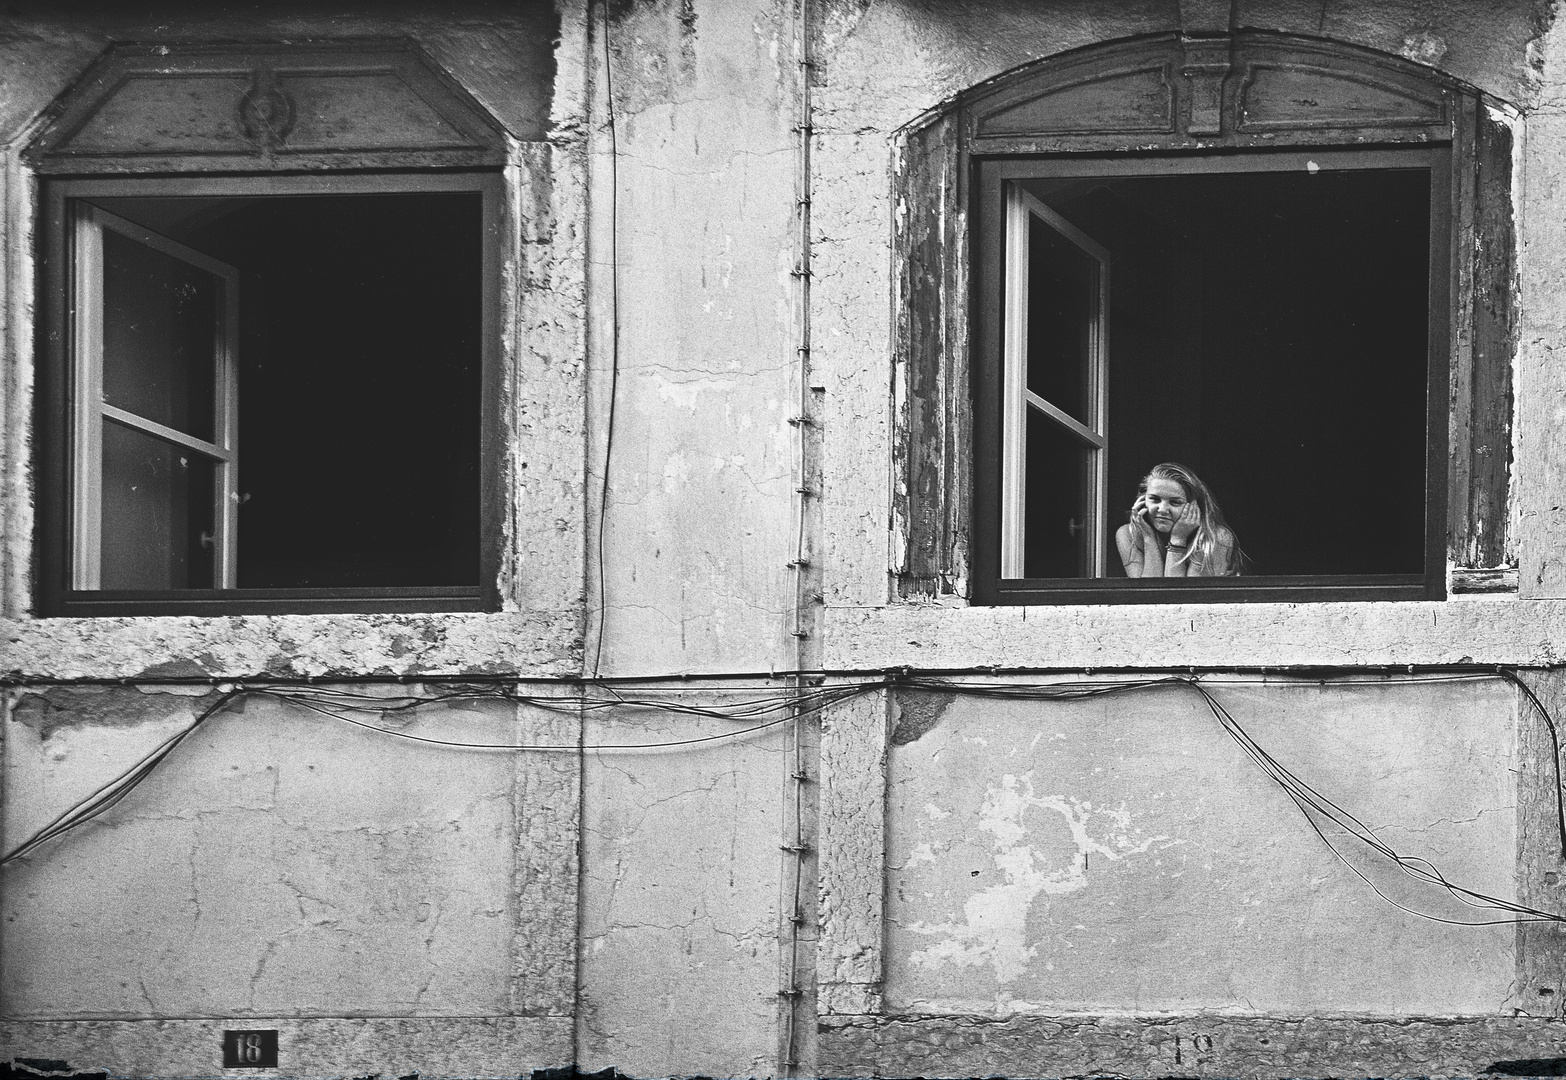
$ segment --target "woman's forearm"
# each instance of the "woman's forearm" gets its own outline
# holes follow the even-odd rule
[[[1141,577],[1164,577],[1164,558],[1156,543],[1150,542],[1145,545],[1143,552]]]

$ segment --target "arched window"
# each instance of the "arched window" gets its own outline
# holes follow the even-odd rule
[[[129,45],[112,48],[63,100],[25,158],[41,177],[40,547],[37,605],[42,614],[94,615],[303,611],[478,610],[497,608],[501,213],[506,136],[497,123],[410,42],[376,40],[284,45]]]
[[[907,135],[899,173],[898,357],[908,408],[901,427],[905,490],[899,491],[905,593],[968,591],[976,603],[1145,602],[1262,599],[1430,599],[1446,595],[1448,565],[1494,567],[1502,553],[1507,458],[1474,448],[1509,444],[1483,429],[1509,423],[1510,135],[1472,91],[1424,67],[1362,49],[1279,34],[1240,32],[1200,40],[1172,35],[1080,49],[985,84]],[[1230,525],[1203,562],[1168,516],[1131,520],[1141,478],[1170,460],[1201,477]]]

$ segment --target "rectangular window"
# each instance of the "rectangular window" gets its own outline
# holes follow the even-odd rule
[[[49,614],[490,609],[496,606],[495,460],[499,175],[475,173],[299,177],[57,180],[46,183],[45,277],[49,353],[41,428],[58,453],[44,455],[47,490],[42,605]]]
[[[993,468],[997,477],[976,479],[976,559],[996,559],[991,572],[977,575],[982,602],[1026,603],[1211,599],[1419,599],[1444,595],[1445,386],[1447,377],[1447,148],[1124,157],[1008,158],[980,161],[977,197],[981,222],[976,325],[981,361],[975,373],[976,469]],[[1199,478],[1227,520],[1193,536],[1166,512],[1132,518],[1142,481],[1160,463],[1176,463]],[[1203,557],[1183,553],[1205,535],[1219,537]]]

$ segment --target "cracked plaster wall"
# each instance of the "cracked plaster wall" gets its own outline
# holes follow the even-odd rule
[[[606,674],[791,668],[796,444],[788,418],[798,413],[795,202],[797,78],[790,4],[782,0],[646,0],[593,7],[590,248],[590,486],[601,484],[606,452],[611,451],[604,536],[589,535],[589,620],[597,618],[600,557],[606,602],[601,643],[590,625],[585,667]],[[655,751],[589,753],[584,774],[579,1066],[585,1070],[614,1066],[631,1074],[768,1075],[776,1069],[785,734],[775,731],[741,741]],[[696,738],[722,729],[705,722],[632,712],[586,726],[587,743]],[[606,446],[613,387],[612,447]]]
[[[893,403],[889,394],[892,315],[888,238],[901,220],[889,184],[898,131],[972,86],[1023,64],[1099,41],[1181,29],[1181,5],[1171,0],[1110,4],[1079,0],[1020,5],[997,0],[938,3],[921,0],[835,0],[822,6],[814,96],[816,132],[814,202],[813,362],[826,389],[823,547],[833,555],[824,590],[829,604],[827,650],[842,655],[866,638],[879,645],[884,611],[887,652],[907,653],[896,604],[890,605],[889,571],[902,557],[887,550],[892,491],[881,463],[891,464]],[[1304,0],[1233,5],[1238,26],[1337,38],[1432,65],[1526,110],[1556,93],[1546,64],[1560,32],[1551,25],[1555,5],[1539,0],[1493,3]],[[1522,446],[1538,445],[1531,461],[1518,461],[1518,506],[1526,521],[1557,514],[1544,492],[1559,487],[1557,422],[1522,430]],[[986,653],[985,663],[1007,663],[992,625],[934,614],[930,620],[944,646]],[[1090,644],[1124,642],[1151,663],[1162,658],[1162,633],[1141,634],[1136,621],[1107,612],[1101,625],[1088,617]],[[1540,351],[1537,361],[1519,360],[1519,396],[1531,366],[1540,381],[1532,403],[1519,397],[1521,420],[1559,400],[1556,369],[1543,363],[1551,335],[1542,332],[1528,347]],[[1045,640],[1075,641],[1063,610],[1038,612]],[[1559,278],[1561,245],[1547,242],[1535,251],[1542,283]],[[1264,650],[1330,643],[1331,633],[1300,638],[1262,632]],[[1541,330],[1557,322],[1559,288],[1539,288]],[[1557,541],[1546,541],[1545,520],[1538,521],[1531,558],[1556,564]],[[1542,180],[1555,169],[1554,143],[1525,153]],[[1507,612],[1491,608],[1484,637],[1510,638]],[[1557,228],[1542,219],[1557,216],[1541,196],[1535,216],[1547,233]],[[1374,628],[1354,641],[1374,648],[1383,639]],[[1217,653],[1233,643],[1221,633],[1206,636]],[[1533,284],[1525,273],[1522,282],[1524,308]],[[1560,596],[1558,582],[1533,594]],[[1537,465],[1548,465],[1536,478],[1527,475]]]
[[[218,720],[104,824],[81,831],[38,865],[7,871],[4,994],[11,1012],[31,1016],[275,1015],[331,1069],[323,1008],[420,1019],[513,1012],[558,1017],[570,995],[518,993],[528,972],[562,983],[575,927],[571,776],[542,783],[554,819],[537,825],[512,759],[416,752],[267,703]],[[601,481],[612,363],[619,352],[605,568],[604,673],[789,666],[793,379],[794,58],[782,0],[649,0],[610,4],[609,59],[597,24],[587,45],[587,101],[555,108],[589,139],[590,485]],[[889,1000],[914,1012],[938,1002],[986,1015],[1064,1000],[1119,1007],[1166,1000],[1134,963],[1116,967],[1111,991],[1097,990],[1089,953],[1124,957],[1138,949],[1214,960],[1193,1005],[1249,997],[1282,1008],[1289,991],[1241,964],[1275,937],[1229,952],[1233,919],[1260,920],[1243,884],[1263,860],[1318,859],[1287,806],[1246,821],[1256,862],[1146,866],[1196,849],[1226,854],[1226,820],[1270,793],[1261,784],[1220,791],[1249,768],[1188,704],[1171,720],[1160,701],[1065,724],[1053,706],[978,707],[959,700],[892,754]],[[1424,614],[1317,612],[1293,629],[1271,609],[1214,631],[1176,608],[1127,614],[1113,634],[1093,619],[1020,628],[978,612],[961,626],[921,611],[890,627],[860,620],[887,601],[890,159],[893,131],[969,84],[1076,44],[1178,26],[1176,4],[828,1],[819,10],[813,320],[826,403],[828,599],[828,663],[1016,662],[1018,654],[1078,663],[1234,660],[1235,650],[1339,657],[1343,627],[1389,654],[1554,656],[1552,614],[1515,629],[1510,604],[1469,605],[1454,631],[1424,631]],[[590,755],[585,780],[580,1066],[616,1066],[634,1075],[770,1073],[776,1053],[783,735],[702,749]],[[458,617],[13,624],[8,653],[26,670],[133,675],[165,662],[213,673],[421,672],[474,663],[565,673],[577,664],[575,611],[532,617]],[[1277,750],[1330,760],[1356,800],[1388,792],[1388,820],[1454,821],[1433,831],[1447,866],[1493,878],[1516,842],[1492,810],[1506,805],[1511,701],[1488,691],[1434,704],[1432,692],[1390,691],[1376,716],[1270,691],[1254,701],[1282,717]],[[1422,59],[1514,102],[1553,101],[1560,30],[1533,44],[1540,4],[1490,5],[1332,2],[1240,5],[1242,23],[1331,36]],[[83,695],[55,729],[33,708],[6,723],[7,845],[190,712],[184,702],[112,723]],[[1310,966],[1371,940],[1437,977],[1463,968],[1470,985],[1404,1004],[1483,1011],[1502,993],[1508,941],[1476,951],[1451,937],[1422,957],[1363,893],[1331,892],[1353,912],[1345,926],[1326,925],[1305,895],[1266,895],[1260,908],[1309,918]],[[0,37],[6,130],[38,108],[100,47],[106,30],[59,22],[28,14]],[[475,17],[400,14],[503,120],[526,105],[508,89],[519,51]],[[1528,166],[1538,181],[1521,241],[1524,297],[1558,295],[1559,252],[1545,219],[1559,134],[1549,107],[1529,119]],[[1055,940],[1002,971],[1000,946],[958,929],[991,876],[1023,895],[1022,940],[1077,912],[1093,949]],[[26,449],[14,423],[7,434],[8,596],[25,595]],[[591,725],[589,743],[708,735],[701,723],[630,715]],[[1523,409],[1557,378],[1546,360],[1554,307],[1537,305]],[[116,32],[146,36],[232,29],[231,14],[188,11],[173,26],[122,19]],[[590,563],[521,563],[566,595],[598,586]],[[1443,733],[1436,780],[1403,761],[1419,740],[1380,715]],[[297,32],[385,32],[386,22],[296,15]],[[445,712],[420,721],[441,732],[490,730],[480,717]],[[8,368],[6,416],[26,417],[26,375]],[[963,1041],[935,1047],[951,1073],[979,1068]],[[531,889],[553,921],[535,935],[517,898]],[[1369,973],[1347,991],[1366,1008],[1392,974]],[[1056,758],[1031,743],[1042,730],[1087,747]],[[1203,802],[1164,798],[1166,760]],[[1133,725],[1147,744],[1124,756],[1108,732]],[[1183,910],[1159,932],[1145,925],[1146,904]],[[5,223],[14,292],[18,235],[14,216]],[[611,170],[607,73],[612,71],[616,153]],[[1552,422],[1522,432],[1555,452]],[[565,4],[570,32],[586,33],[583,7]],[[535,1052],[568,1054],[555,1027]],[[1118,896],[1103,904],[1095,856]],[[1085,852],[1089,865],[1079,885],[1069,857]],[[1374,737],[1365,761],[1344,750]],[[25,1039],[60,1038],[35,1022]],[[150,1044],[136,1061],[167,1063]]]
[[[794,342],[795,61],[788,4],[780,0],[655,0],[609,6],[607,69],[602,38],[595,42],[591,244],[595,423],[588,459],[595,484],[602,479],[611,372],[617,358],[607,520],[602,559],[607,608],[600,671],[616,674],[690,670],[752,670],[791,666],[791,629],[795,439],[786,419],[798,413]],[[589,611],[598,608],[596,540],[589,539],[594,566]]]
[[[697,747],[590,752],[584,772],[582,978],[579,1065],[585,1072],[613,1066],[632,1076],[695,1074],[715,1076],[772,1075],[776,1066],[778,1002],[782,810],[789,735],[785,727]],[[649,743],[714,735],[734,725],[628,712],[587,726],[587,743]]]
[[[432,749],[365,731],[276,700],[243,697],[212,717],[117,809],[6,869],[0,990],[7,1016],[26,1019],[187,1017],[498,1016],[562,1011],[558,1001],[513,1002],[513,978],[546,973],[550,951],[570,957],[575,920],[551,925],[544,907],[533,935],[518,938],[513,931],[527,915],[514,877],[518,860],[551,845],[572,849],[575,830],[538,828],[526,797],[574,800],[574,763],[554,790],[514,755]],[[115,688],[19,694],[5,730],[6,850],[190,721],[215,698],[209,694]],[[511,706],[488,703],[475,707],[434,706],[411,719],[384,714],[374,721],[409,734],[472,741],[571,741],[552,718],[516,716]]]
[[[0,133],[9,155],[0,175],[0,343],[5,364],[0,382],[0,671],[49,678],[389,677],[461,671],[566,675],[579,670],[582,626],[584,303],[584,27],[547,2],[341,5],[170,2],[136,7],[23,0],[0,14]],[[111,41],[256,41],[411,36],[519,140],[507,176],[518,234],[504,277],[505,428],[514,432],[504,473],[513,501],[502,543],[502,612],[486,614],[40,620],[30,617],[32,537],[33,180],[16,164],[43,111]],[[207,1075],[216,1065],[217,1032],[243,1018],[280,1029],[285,1070],[317,1075],[454,1071],[477,1076],[570,1063],[576,926],[578,781],[576,757],[441,750],[379,736],[273,701],[248,698],[212,718],[116,809],[4,870],[0,931],[0,1056],[57,1058],[126,1075]],[[7,693],[3,771],[6,850],[190,721],[205,701],[199,690],[132,686]],[[575,718],[488,707],[435,707],[401,728],[436,738],[576,745]]]
[[[935,724],[905,743],[895,737],[888,764],[885,1004],[893,1013],[1009,1015],[1016,1012],[1233,1012],[1281,1015],[1496,1015],[1509,1006],[1516,972],[1512,926],[1452,927],[1416,919],[1386,903],[1324,846],[1289,799],[1221,729],[1201,698],[1182,687],[1055,704],[956,698]],[[1209,689],[1268,752],[1329,798],[1335,799],[1402,854],[1428,858],[1453,881],[1481,892],[1515,899],[1517,848],[1513,693],[1499,682],[1442,686],[1291,686],[1219,679]],[[1385,866],[1345,836],[1329,832],[1349,862],[1398,903],[1449,919],[1477,918],[1474,910]]]
[[[364,731],[276,701],[245,698],[216,714],[115,811],[6,870],[3,994],[6,1014],[17,1017],[348,1016],[491,1016],[507,1013],[513,928],[519,916],[511,880],[515,854],[528,840],[514,804],[517,770],[510,754],[435,750]],[[5,728],[6,849],[195,718],[211,695],[117,689],[24,693]],[[425,736],[473,740],[514,735],[509,706],[435,707],[397,728]]]
[[[561,14],[546,0],[518,4],[464,0],[435,9],[416,3],[342,5],[330,11],[308,2],[256,5],[178,1],[129,9],[63,1],[9,4],[0,23],[0,136],[10,154],[0,177],[5,212],[0,218],[0,336],[5,358],[0,397],[5,436],[0,445],[0,516],[6,540],[0,552],[0,669],[44,676],[128,676],[171,672],[214,676],[511,671],[561,674],[578,668],[582,641],[585,345],[584,25],[568,3]],[[518,227],[514,255],[503,268],[504,427],[512,437],[502,472],[512,503],[501,540],[501,612],[481,615],[268,617],[54,620],[30,619],[33,516],[32,413],[34,184],[13,156],[30,141],[44,112],[112,41],[275,41],[364,37],[412,37],[518,140],[507,176]]]

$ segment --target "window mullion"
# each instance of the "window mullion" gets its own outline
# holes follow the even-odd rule
[[[1107,477],[1107,331],[1109,258],[1107,251],[1017,184],[1006,185],[1006,269],[1003,371],[1001,578],[1024,577],[1027,458],[1026,427],[1029,408],[1038,410],[1091,448],[1088,457],[1088,493],[1084,510],[1088,541],[1088,573],[1096,578],[1105,575]],[[1035,216],[1097,263],[1097,285],[1089,328],[1088,415],[1086,425],[1027,388],[1030,243],[1030,219]]]
[[[1098,248],[1093,253],[1098,265],[1098,289],[1095,309],[1090,325],[1090,354],[1093,359],[1088,372],[1088,392],[1094,425],[1102,440],[1092,457],[1091,472],[1092,497],[1089,503],[1087,523],[1091,545],[1090,560],[1094,577],[1106,577],[1110,532],[1108,522],[1108,391],[1110,284],[1111,259],[1106,249]]]
[[[222,313],[217,325],[214,354],[216,362],[215,394],[216,442],[226,452],[214,476],[214,497],[216,501],[214,521],[217,562],[215,583],[219,588],[232,589],[237,585],[238,512],[240,501],[238,489],[238,276],[235,270],[226,267],[220,276],[223,282]]]
[[[1028,210],[1017,187],[1008,185],[1006,201],[1006,273],[1003,360],[1001,536],[1001,578],[1020,578],[1024,576],[1024,533],[1026,486],[1026,418],[1027,412],[1026,367],[1028,304],[1029,250]]]
[[[195,438],[175,429],[132,413],[103,401],[100,408],[101,416],[160,439],[197,452],[220,462],[227,462],[233,455],[223,446]]]
[[[71,579],[74,590],[97,590],[101,578],[102,478],[103,245],[100,226],[83,214],[75,218],[72,332],[72,371],[73,431],[72,436]]]
[[[1106,444],[1106,439],[1101,431],[1096,431],[1082,424],[1060,409],[1030,390],[1024,390],[1024,395],[1028,406],[1039,411],[1068,430],[1082,441],[1097,450],[1102,450]]]

